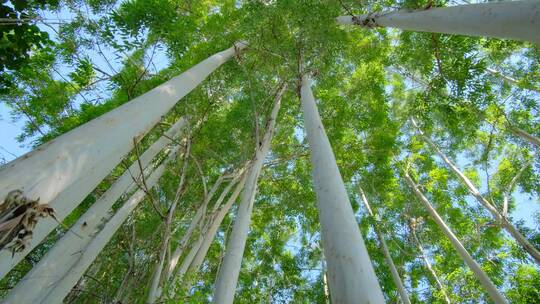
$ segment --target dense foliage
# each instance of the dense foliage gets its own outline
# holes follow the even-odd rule
[[[515,134],[515,127],[535,136],[540,136],[540,48],[525,42],[404,31],[382,28],[368,30],[336,25],[335,16],[402,8],[455,5],[455,2],[414,0],[393,1],[199,0],[63,0],[57,5],[63,21],[49,27],[24,23],[34,35],[52,38],[47,47],[27,49],[45,40],[28,39],[12,48],[21,51],[7,61],[0,52],[4,79],[9,79],[10,85],[0,98],[25,125],[19,141],[38,146],[140,95],[240,39],[250,42],[247,50],[212,74],[204,83],[182,100],[163,121],[168,124],[185,115],[192,120],[192,159],[188,165],[185,190],[173,222],[173,251],[205,194],[201,178],[211,187],[225,169],[237,169],[251,159],[281,81],[290,83],[280,110],[271,152],[260,177],[253,217],[236,296],[236,303],[326,303],[324,269],[308,145],[305,140],[298,91],[298,79],[302,71],[312,73],[319,110],[360,225],[371,258],[388,303],[398,303],[398,295],[372,227],[377,226],[387,240],[390,252],[413,302],[444,303],[444,293],[455,303],[489,303],[486,293],[404,182],[402,170],[408,170],[449,226],[498,287],[512,303],[540,303],[540,270],[530,257],[471,196],[461,181],[443,162],[409,121],[414,116],[423,130],[479,188],[483,195],[501,211],[505,196],[509,196],[509,218],[536,248],[540,248],[540,213],[529,213],[527,222],[513,218],[518,205],[540,201],[540,160],[535,147]],[[66,299],[70,303],[144,303],[159,252],[164,224],[149,201],[137,208]],[[188,279],[165,285],[170,303],[201,303],[209,300],[234,214],[234,208],[223,223],[200,272],[190,274]],[[0,283],[4,294],[36,263],[64,231],[60,227]],[[153,192],[163,211],[173,200],[183,161],[179,157]],[[70,225],[100,196],[124,167],[119,165],[65,222]],[[42,1],[31,1],[25,9],[38,10],[41,16],[52,15]],[[364,190],[376,217],[368,217],[359,195],[358,186]],[[147,146],[163,132],[162,124],[145,137],[142,146]],[[440,289],[424,262],[429,260],[444,289]],[[16,9],[22,9],[20,1],[12,1]]]

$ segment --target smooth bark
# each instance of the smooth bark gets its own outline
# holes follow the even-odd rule
[[[328,267],[328,278],[332,303],[362,304],[367,303],[384,303],[384,298],[357,223],[329,141],[327,137],[319,115],[310,85],[310,79],[305,74],[302,79],[301,97],[307,140],[310,148],[313,177],[321,226],[322,241]]]
[[[540,2],[533,0],[511,1],[461,5],[449,7],[432,8],[416,10],[403,10],[354,16],[343,16],[336,18],[339,24],[356,25],[367,28],[382,27],[390,27],[413,31],[479,36],[520,40],[530,41],[536,43],[540,43],[540,17]]]
[[[175,269],[181,256],[183,255],[184,251],[187,247],[189,241],[198,224],[202,221],[202,212],[203,206],[201,204],[191,221],[190,225],[186,231],[183,235],[182,238],[170,258],[168,263],[167,280],[172,276]]]
[[[511,235],[512,235],[517,242],[519,244],[526,250],[536,263],[540,265],[540,253],[519,231],[507,218],[502,216],[500,212],[488,201],[484,198],[476,187],[457,167],[443,152],[419,127],[414,119],[411,119],[411,121],[427,144],[432,147],[448,166],[463,182],[467,187],[472,196],[492,214],[496,221],[500,223],[503,228]]]
[[[201,230],[198,238],[192,245],[189,252],[184,258],[180,266],[173,279],[174,283],[173,286],[175,286],[184,279],[185,274],[189,271],[196,272],[202,263],[220,225],[226,214],[238,197],[245,184],[246,176],[244,172],[245,167],[224,190],[218,199],[207,222]],[[224,206],[220,210],[219,208],[226,195],[228,194],[233,186],[238,183],[238,177],[243,177]],[[189,289],[189,282],[183,282],[185,288]],[[171,289],[171,295],[174,294],[174,289]]]
[[[390,269],[392,278],[400,296],[402,303],[409,304],[411,303],[407,292],[403,284],[398,271],[394,263],[387,245],[383,235],[379,229],[374,225],[373,227],[378,239],[385,258],[387,264]],[[359,188],[360,196],[367,210],[370,217],[374,220],[376,220],[372,210],[363,190],[360,186]]]
[[[186,173],[191,150],[191,141],[189,138],[186,142],[186,150],[183,157],[184,159],[180,180],[176,192],[175,197],[169,208],[166,219],[163,239],[160,251],[160,255],[152,276],[150,289],[147,298],[147,303],[151,304],[155,303],[159,296],[160,285],[162,277],[162,273],[165,262],[167,252],[169,248],[169,243],[171,236],[171,226],[174,214],[183,191]]]
[[[244,42],[226,50],[213,55],[176,77],[123,105],[43,145],[0,168],[0,201],[4,199],[8,192],[20,188],[28,198],[40,198],[41,202],[50,204],[54,209],[58,219],[63,220],[111,171],[133,147],[133,138],[141,139],[178,101],[192,90],[217,68],[246,46]],[[33,232],[33,238],[25,250],[11,258],[11,252],[0,251],[0,274],[3,276],[38,244],[59,224],[48,217],[39,221]]]
[[[93,238],[100,227],[110,216],[110,210],[113,205],[123,194],[131,192],[136,186],[133,177],[138,178],[141,174],[138,161],[135,161],[87,211],[77,221],[55,244],[47,253],[23,278],[11,291],[6,299],[10,302],[17,303],[31,303],[41,295],[44,289],[52,285],[67,273],[72,266],[78,261],[81,253]],[[186,124],[186,119],[179,119],[171,128],[140,156],[140,163],[143,168],[147,167],[158,153],[177,136]],[[48,275],[43,276],[44,272]]]
[[[191,221],[190,225],[184,234],[178,245],[168,261],[166,280],[169,280],[173,274],[180,258],[183,254],[190,239],[198,224],[201,226],[204,222],[204,218],[206,207],[221,183],[225,177],[224,175],[221,175],[216,182],[209,193],[205,197],[200,205]],[[222,194],[218,200],[223,200],[222,196],[227,194]],[[230,189],[228,185],[225,190]]]
[[[509,126],[511,132],[513,133],[527,142],[537,147],[538,148],[540,148],[540,138],[528,133],[525,131],[519,128],[513,126]]]
[[[208,221],[208,223],[204,224],[202,228],[200,229],[198,238],[192,245],[189,252],[183,260],[178,270],[175,274],[174,281],[176,282],[180,281],[188,270],[193,261],[196,257],[196,255],[206,239],[206,237],[210,232],[214,224],[213,219],[215,210],[217,210],[226,196],[237,182],[240,175],[244,171],[241,171],[239,175],[236,176],[222,192],[222,193],[218,198]],[[234,192],[232,196],[236,195],[235,200],[243,186],[241,187],[237,187]],[[172,276],[172,272],[171,274],[168,279]],[[226,203],[228,204],[230,200]]]
[[[271,140],[273,136],[277,116],[280,108],[282,96],[287,87],[284,83],[275,98],[271,114],[266,126],[266,131],[261,144],[256,149],[254,160],[247,174],[245,189],[242,193],[240,202],[230,238],[226,247],[226,252],[216,281],[213,300],[213,303],[224,304],[232,304],[234,299],[239,274],[244,250],[248,234],[252,211],[257,188],[257,181],[261,171],[263,163],[270,149]]]
[[[206,233],[203,241],[194,258],[189,267],[189,270],[196,272],[198,271],[212,243],[223,220],[238,197],[240,193],[244,187],[246,179],[246,174],[243,174],[243,177],[236,187],[234,191],[231,195],[227,201],[211,219],[211,223]]]
[[[40,300],[33,302],[46,304],[51,303],[61,303],[62,301],[86,270],[92,263],[114,234],[130,214],[145,197],[146,194],[144,190],[138,189],[114,215],[81,253],[78,257],[77,263],[71,267],[67,273],[61,278],[43,290],[43,296]],[[175,152],[152,173],[147,180],[147,184],[150,188],[154,186],[165,171],[167,163],[175,157]]]
[[[419,189],[407,172],[404,172],[404,176],[405,180],[415,195],[423,204],[432,218],[450,241],[464,262],[467,264],[481,284],[486,290],[491,299],[497,304],[507,303],[507,301],[497,289],[487,275],[476,262],[443,220],[428,200]]]

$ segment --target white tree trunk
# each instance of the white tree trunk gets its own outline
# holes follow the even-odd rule
[[[423,261],[426,266],[426,267],[433,277],[439,289],[443,296],[446,303],[450,304],[451,302],[442,283],[439,278],[432,266],[426,255],[424,250],[416,234],[415,226],[410,225],[411,233],[413,237],[413,239],[421,255]]]
[[[301,96],[307,140],[310,146],[314,185],[314,189],[317,195],[317,203],[321,225],[322,241],[328,267],[328,278],[332,303],[360,304],[365,303],[384,303],[384,298],[357,223],[329,141],[327,137],[319,115],[310,85],[310,79],[305,75],[302,79]]]
[[[184,234],[182,238],[177,247],[171,256],[168,263],[167,280],[169,280],[175,270],[179,260],[187,246],[190,239],[197,226],[201,220],[202,212],[202,205],[201,205],[194,216],[188,228]]]
[[[197,241],[192,245],[190,250],[185,258],[184,258],[180,267],[174,274],[174,267],[170,269],[170,271],[167,277],[167,280],[170,280],[173,275],[175,275],[174,282],[180,281],[184,276],[203,242],[203,239],[206,239],[205,235],[208,233],[208,225],[204,225],[204,220],[201,220],[201,222],[204,226],[199,233]],[[208,223],[212,223],[213,214],[221,204],[234,185],[238,182],[238,178],[243,174],[244,169],[242,169],[238,175],[234,177],[232,181],[227,185],[218,198],[213,209],[211,217]],[[173,267],[176,266],[180,257],[182,254],[184,249],[187,245],[187,242],[191,236],[193,230],[191,230],[189,238],[185,236],[180,244],[181,249],[175,259]],[[235,189],[233,196],[238,194]],[[192,220],[192,225],[194,223]],[[188,232],[190,230],[188,227]]]
[[[465,35],[476,36],[481,36],[522,40],[540,43],[540,17],[540,2],[536,0],[527,0],[523,1],[511,1],[461,5],[449,7],[422,9],[413,11],[406,10],[378,13],[356,16],[342,16],[337,18],[338,23],[371,28],[381,26],[399,28],[404,30]]]
[[[10,292],[6,300],[13,303],[31,303],[42,293],[42,289],[52,285],[63,276],[77,262],[80,253],[92,239],[102,224],[109,215],[109,211],[115,202],[120,198],[122,194],[131,192],[136,185],[132,177],[138,178],[142,172],[136,160],[87,211],[77,221],[47,253],[24,277]],[[171,142],[170,138],[175,138],[187,122],[181,117],[171,128],[140,156],[140,161],[143,168],[147,167],[153,159],[167,144]]]
[[[50,204],[54,209],[59,220],[63,220],[110,172],[132,148],[134,138],[140,138],[154,126],[179,100],[193,89],[219,66],[236,54],[237,50],[245,48],[246,43],[240,43],[235,46],[211,56],[180,75],[123,105],[35,149],[0,168],[0,201],[4,199],[8,192],[19,188],[30,198],[40,198],[41,202]],[[11,258],[11,253],[4,250],[0,252],[0,274],[4,275],[54,229],[59,224],[51,219],[41,219],[33,231],[33,238],[25,250]]]
[[[177,247],[169,259],[167,269],[166,282],[170,279],[177,265],[179,260],[187,246],[190,239],[198,224],[204,223],[204,213],[207,205],[213,196],[215,192],[225,177],[222,174],[218,179],[212,188],[209,194],[205,197],[203,201],[197,210],[188,228],[184,234]],[[227,195],[223,193],[218,200],[223,200],[222,196]],[[225,190],[230,189],[228,186]]]
[[[518,82],[519,81],[514,78],[506,75],[494,69],[487,67],[486,70],[487,71],[491,74],[497,76],[501,78],[507,82],[514,85],[518,83]]]
[[[402,303],[409,304],[411,303],[407,292],[403,284],[392,258],[383,235],[377,226],[373,226],[374,230],[381,245],[381,248],[385,257],[385,259],[390,269],[392,278],[395,284],[400,296]],[[370,217],[374,220],[376,220],[363,189],[359,187],[360,196],[367,210]]]
[[[510,126],[510,130],[516,135],[520,137],[524,140],[537,147],[540,147],[540,138],[537,137],[528,133],[521,129],[513,126]]]
[[[420,191],[406,171],[404,174],[405,180],[412,190],[415,195],[423,204],[432,218],[437,224],[450,241],[462,259],[469,267],[486,290],[491,299],[497,304],[507,303],[507,301],[499,292],[487,275],[470,255],[465,248],[439,215],[428,200]]]
[[[52,284],[43,288],[40,298],[33,303],[53,304],[58,303],[62,303],[62,301],[86,270],[92,263],[114,234],[130,214],[145,197],[145,191],[139,189],[134,193],[104,226],[103,228],[77,256],[78,258],[77,262],[67,271],[63,277],[59,278]],[[166,160],[154,170],[147,180],[147,185],[150,189],[156,184],[161,176],[165,171],[167,163],[176,157],[176,151],[173,151]]]
[[[216,202],[211,215],[207,223],[200,232],[198,239],[193,245],[181,264],[173,279],[173,286],[177,286],[182,281],[184,276],[189,270],[198,271],[198,268],[202,263],[217,231],[224,217],[235,201],[243,188],[245,184],[246,176],[244,173],[245,167],[239,173],[239,174],[224,190]],[[219,206],[231,189],[238,181],[238,177],[243,177],[233,192],[223,208],[217,210]],[[175,290],[171,287],[171,296],[174,295]],[[184,286],[188,289],[187,285]]]
[[[202,264],[220,226],[223,220],[244,187],[246,179],[246,174],[243,174],[243,177],[225,204],[211,219],[211,223],[202,243],[191,263],[189,269],[192,271],[197,272]]]
[[[507,218],[502,216],[500,212],[488,201],[484,198],[475,186],[457,167],[443,152],[419,127],[414,119],[410,119],[422,137],[436,152],[457,176],[464,182],[472,196],[482,205],[486,208],[508,233],[513,236],[516,241],[526,250],[536,263],[540,265],[540,253],[513,225]]]
[[[245,184],[246,178],[246,174],[242,174],[242,179],[235,189],[231,196],[226,203],[224,207],[220,209],[218,213],[210,218],[207,224],[201,231],[197,240],[192,246],[190,250],[182,262],[178,270],[175,274],[173,287],[182,281],[185,275],[189,270],[194,271],[198,271],[198,269],[202,263],[217,231],[224,217],[239,195]],[[222,195],[216,204],[219,205],[226,195]],[[189,290],[189,282],[183,282],[185,288]],[[223,193],[229,193],[230,188],[223,190]],[[233,186],[236,180],[229,185]],[[175,289],[170,289],[173,294]]]
[[[256,147],[255,158],[248,172],[245,188],[241,195],[241,200],[238,209],[230,239],[227,244],[226,251],[216,282],[214,292],[213,303],[224,304],[232,304],[234,299],[242,259],[249,230],[250,221],[257,188],[257,181],[261,171],[263,163],[270,149],[271,141],[274,131],[276,120],[281,103],[281,99],[286,89],[286,85],[283,85],[275,98],[274,105],[267,124],[267,129],[260,146]]]
[[[162,273],[164,266],[167,252],[169,248],[169,243],[171,236],[171,226],[176,208],[179,202],[183,190],[186,172],[188,168],[188,160],[190,156],[191,148],[191,140],[188,138],[186,142],[186,149],[183,156],[184,160],[179,183],[177,187],[175,197],[169,208],[165,224],[163,240],[158,261],[156,264],[151,281],[150,289],[147,298],[147,303],[151,304],[155,303],[159,296],[160,290],[160,284],[162,277]]]

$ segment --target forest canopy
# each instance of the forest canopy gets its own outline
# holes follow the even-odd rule
[[[0,275],[0,294],[6,302],[55,303],[54,299],[70,303],[208,303],[231,291],[235,303],[353,303],[339,300],[342,290],[336,285],[334,248],[349,237],[360,240],[349,248],[368,261],[361,266],[375,274],[371,283],[379,286],[386,303],[540,303],[540,43],[522,40],[405,30],[376,23],[377,13],[402,10],[423,12],[472,3],[468,1],[413,0],[245,0],[80,0],[32,1],[4,0],[0,4],[0,104],[8,109],[12,120],[24,125],[18,134],[8,135],[0,130],[0,142],[9,135],[40,156],[63,144],[51,158],[69,153],[77,154],[49,171],[41,171],[49,159],[34,158],[38,172],[6,174],[23,165],[25,157],[0,165]],[[51,207],[34,225],[12,228],[6,224],[12,180],[62,180],[73,177],[73,185],[38,193],[34,183],[19,186],[25,207],[34,200]],[[175,84],[186,81],[206,62],[215,66],[183,95]],[[106,115],[117,115],[137,102],[122,125],[107,124]],[[169,110],[160,115],[161,103],[152,97],[168,94],[183,98],[171,99]],[[351,223],[337,220],[345,209],[355,229],[339,230]],[[21,248],[8,242],[17,238],[29,243]],[[350,17],[353,25],[339,24],[338,16]],[[131,134],[121,146],[114,134]],[[99,132],[73,133],[93,125]],[[237,284],[228,277],[237,268]],[[327,197],[342,204],[325,205]],[[144,125],[144,132],[135,131],[137,124]],[[93,158],[93,166],[80,165]],[[97,177],[102,167],[106,175]]]

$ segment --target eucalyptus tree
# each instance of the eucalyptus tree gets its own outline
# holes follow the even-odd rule
[[[39,299],[42,303],[57,303],[63,300],[80,278],[109,240],[116,231],[128,217],[135,208],[145,197],[146,193],[146,189],[140,189],[133,193],[125,203],[111,218],[106,224],[85,248],[79,257],[78,260],[60,280],[55,281],[50,287],[41,291],[41,295]],[[149,188],[155,186],[166,168],[166,162],[164,162],[152,172],[146,183]],[[175,157],[177,153],[172,153],[168,158],[168,162]]]
[[[181,98],[194,88],[214,70],[247,45],[240,43],[211,57],[166,83],[120,107],[60,137],[29,154],[21,157],[0,169],[0,197],[15,189],[29,189],[25,192],[28,197],[38,194],[41,200],[45,201],[55,208],[56,216],[62,221],[88,193],[92,189],[100,182],[131,148],[134,138],[138,140],[145,133]],[[0,273],[4,275],[57,225],[52,222],[40,222],[33,235],[33,243],[14,259],[3,259],[0,263]],[[114,132],[106,132],[110,127],[114,127]],[[89,167],[95,168],[88,172]],[[160,102],[149,102],[153,100]]]
[[[230,239],[228,243],[223,262],[216,280],[216,284],[213,303],[233,303],[241,263],[249,228],[257,187],[257,183],[263,164],[263,162],[269,152],[278,114],[281,104],[281,99],[287,88],[287,83],[282,83],[275,97],[274,104],[266,125],[265,133],[261,140],[257,145],[254,159],[250,166],[247,175],[245,188],[242,193],[241,198]]]
[[[114,203],[124,194],[129,194],[138,186],[142,186],[142,174],[149,174],[155,169],[151,163],[155,156],[171,142],[185,126],[187,120],[179,119],[169,130],[148,149],[140,155],[140,158],[131,165],[122,176],[118,178],[104,194],[90,208],[86,213],[82,215],[66,234],[55,244],[40,261],[11,292],[8,301],[17,302],[32,302],[37,300],[41,294],[67,273],[79,258],[77,253],[84,249],[91,241],[105,219],[112,216],[110,210]],[[47,277],[43,278],[40,273],[49,273]],[[169,153],[173,153],[176,148],[170,149]],[[141,172],[141,168],[145,171],[151,172]],[[34,288],[27,287],[32,285]]]
[[[330,293],[333,301],[339,303],[384,303],[384,299],[378,283],[349,201],[346,191],[329,142],[317,110],[314,97],[311,88],[311,80],[307,75],[303,75],[302,79],[301,96],[305,122],[306,133],[310,146],[314,180],[314,184],[317,194],[317,199],[324,251],[328,265]]]
[[[338,22],[342,24],[352,24],[368,28],[383,26],[400,28],[406,30],[481,36],[531,41],[536,43],[540,42],[540,36],[535,29],[540,23],[537,16],[540,11],[540,7],[537,1],[531,0],[521,0],[523,1],[471,4],[467,4],[450,7],[440,8],[428,6],[426,8],[415,11],[401,11],[377,13],[373,12],[358,16],[346,16],[338,17]]]
[[[387,244],[382,234],[377,227],[374,227],[375,232],[380,243],[380,245],[391,272],[392,278],[398,289],[400,296],[401,301],[404,303],[411,303],[409,297],[400,277],[400,276],[389,252]],[[366,196],[364,192],[361,187],[359,187],[360,195],[363,202],[367,210],[370,217],[375,218]]]
[[[419,200],[423,203],[433,219],[449,239],[464,261],[471,269],[486,290],[492,300],[496,303],[507,303],[507,301],[499,292],[496,287],[477,263],[473,259],[461,243],[455,236],[453,233],[444,222],[437,212],[432,206],[425,196],[420,192],[417,186],[406,171],[404,175],[405,180]]]
[[[496,219],[515,239],[531,256],[539,265],[540,263],[540,252],[521,234],[517,228],[513,226],[509,220],[501,215],[501,212],[496,209],[489,201],[485,199],[474,185],[438,147],[434,143],[430,138],[425,135],[419,127],[414,119],[410,120],[420,133],[423,139],[431,146],[450,168],[466,185],[472,196],[474,196],[478,202],[484,206]]]
[[[420,16],[455,10],[455,2],[414,0],[402,1],[221,1],[110,0],[104,1],[61,1],[61,19],[46,20],[53,45],[34,52],[24,67],[11,73],[16,84],[0,98],[25,125],[19,139],[34,145],[59,138],[65,133],[146,93],[240,39],[249,40],[249,47],[216,70],[172,108],[137,145],[141,152],[151,146],[169,125],[184,116],[192,122],[191,165],[187,167],[182,195],[167,229],[162,215],[176,198],[183,162],[172,162],[147,199],[136,206],[121,226],[113,213],[127,214],[121,200],[108,210],[99,238],[94,237],[84,254],[89,257],[54,293],[71,303],[117,302],[142,303],[148,299],[156,265],[164,264],[157,292],[160,302],[203,303],[211,300],[235,222],[236,201],[243,188],[242,168],[250,162],[264,132],[265,118],[272,108],[270,93],[279,78],[293,84],[305,72],[312,74],[316,106],[328,140],[342,181],[341,204],[351,206],[347,230],[363,238],[367,260],[386,302],[399,302],[399,293],[374,229],[384,234],[387,247],[412,302],[490,302],[484,289],[422,205],[418,204],[396,168],[402,155],[412,154],[421,190],[475,261],[511,303],[538,303],[538,268],[483,207],[472,201],[467,188],[411,129],[407,119],[413,115],[458,167],[468,168],[462,172],[499,211],[507,204],[508,218],[533,246],[540,245],[533,215],[524,216],[522,209],[540,193],[540,177],[534,144],[512,132],[511,126],[537,138],[538,47],[527,42],[393,29],[383,25],[370,29],[339,25],[335,20],[339,15],[362,16],[368,13],[382,25],[385,17],[375,12],[394,12],[387,16]],[[278,127],[257,182],[257,189],[235,289],[235,303],[322,303],[339,295],[332,278],[326,224],[321,225],[317,203],[318,189],[313,184],[309,155],[314,143],[303,123],[309,124],[300,99],[289,93],[283,95]],[[50,261],[61,249],[60,243],[79,237],[58,227],[23,259],[0,281],[0,295],[25,285],[23,277],[36,264],[32,277],[41,275],[41,261]],[[138,159],[131,145],[118,159],[125,157],[96,187],[82,191],[78,206],[62,221],[83,237],[78,228],[102,202],[101,195],[127,183],[124,163]],[[375,214],[384,214],[373,228],[355,187],[361,183]],[[487,7],[507,7],[507,3],[490,3],[456,8],[470,12]],[[445,31],[482,20],[478,18],[448,25]],[[480,27],[470,27],[460,34],[479,34]],[[501,26],[491,26],[488,33],[501,33]],[[498,17],[510,18],[511,8]],[[532,2],[510,2],[517,7]],[[418,87],[410,75],[424,84]],[[151,100],[147,106],[154,107],[158,100]],[[163,160],[167,150],[156,157]],[[415,219],[414,231],[408,225]],[[68,252],[56,255],[61,260]]]

